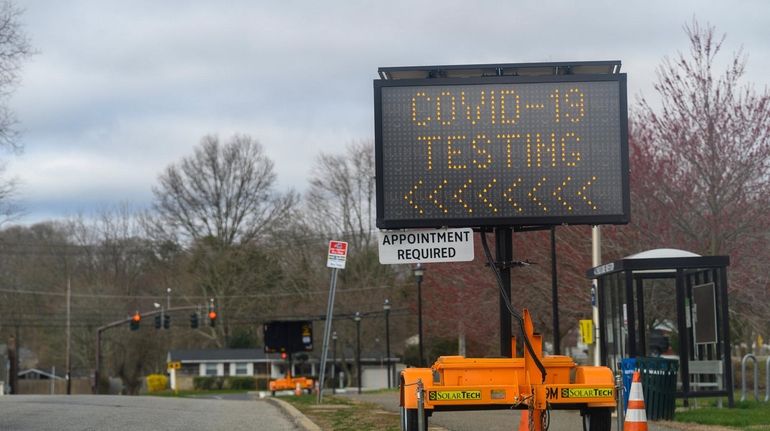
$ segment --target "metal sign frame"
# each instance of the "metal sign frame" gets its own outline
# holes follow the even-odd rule
[[[584,224],[594,225],[601,224],[627,224],[630,216],[630,206],[628,144],[627,86],[625,74],[577,74],[573,75],[508,76],[495,76],[459,78],[399,79],[386,79],[374,80],[375,141],[376,183],[376,224],[378,228],[389,229],[443,227],[487,227],[541,225]],[[430,86],[516,84],[578,82],[602,82],[610,81],[619,83],[619,108],[620,148],[621,164],[620,168],[621,182],[620,196],[622,212],[617,214],[565,216],[491,217],[404,219],[386,219],[384,203],[384,160],[382,110],[382,89],[386,87],[407,87]]]

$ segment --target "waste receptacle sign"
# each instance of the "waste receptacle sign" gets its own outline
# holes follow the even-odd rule
[[[343,241],[337,241],[333,240],[329,242],[329,245],[327,263],[327,267],[332,268],[340,269],[344,269],[345,267],[347,253],[348,243]]]

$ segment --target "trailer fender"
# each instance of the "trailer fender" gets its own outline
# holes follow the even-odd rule
[[[417,396],[417,383],[418,379],[422,379],[423,384],[427,387],[431,385],[432,373],[430,368],[408,368],[400,372],[400,406],[409,409],[415,409],[418,407]]]
[[[612,372],[608,367],[598,366],[577,366],[575,373],[575,384],[602,385],[614,387],[615,384]],[[612,410],[615,408],[615,402],[604,402],[600,403],[590,403],[586,406],[592,408],[604,407],[609,408]],[[614,391],[614,397],[616,401],[618,396],[617,391]]]
[[[575,384],[585,384],[608,385],[614,385],[614,380],[612,372],[609,368],[600,366],[577,366],[575,372]]]

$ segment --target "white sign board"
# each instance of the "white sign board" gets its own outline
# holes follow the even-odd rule
[[[457,228],[453,229],[427,229],[379,232],[379,260],[381,264],[430,263],[472,261],[474,257],[474,236],[471,228]]]
[[[343,241],[337,241],[331,240],[329,244],[327,263],[327,267],[332,268],[341,269],[345,268],[346,259],[348,243]]]

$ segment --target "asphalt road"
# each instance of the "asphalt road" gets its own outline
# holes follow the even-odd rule
[[[255,400],[243,401],[231,400],[175,398],[141,396],[137,397],[123,396],[92,395],[72,396],[17,395],[13,396],[0,396],[0,430],[27,431],[137,431],[141,430],[174,431],[214,431],[218,430],[237,431],[296,431],[295,427],[278,408],[267,402]]]
[[[434,413],[429,420],[430,429],[437,426],[450,431],[475,431],[479,430],[492,431],[509,431],[517,429],[520,419],[520,412],[513,410],[491,410],[489,411],[442,412]],[[550,431],[571,431],[582,430],[582,419],[578,412],[568,411],[552,411]],[[385,393],[359,394],[351,393],[345,395],[355,399],[380,405],[384,410],[398,412],[398,392],[387,392]],[[652,422],[647,424],[650,431],[672,431],[674,430]],[[612,417],[614,431],[616,428],[616,418]]]

